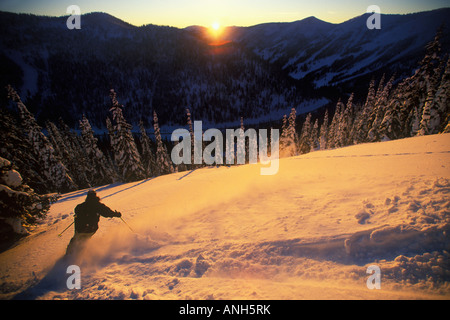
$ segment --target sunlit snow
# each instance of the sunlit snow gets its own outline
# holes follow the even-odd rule
[[[47,218],[26,238],[10,249],[0,254],[1,298],[78,299],[374,299],[450,298],[449,250],[450,134],[441,134],[370,144],[364,144],[333,150],[319,151],[281,160],[278,175],[260,176],[260,165],[209,167],[126,184],[104,186],[96,189],[104,204],[121,212],[134,233],[121,220],[101,218],[99,231],[92,237],[87,248],[73,263],[81,269],[81,289],[68,290],[66,264],[62,258],[74,229],[70,229],[60,237],[56,236],[73,221],[72,209],[86,197],[86,190],[65,194],[52,207]],[[366,282],[370,275],[366,271],[370,265],[379,266],[381,271],[381,289],[368,289]]]

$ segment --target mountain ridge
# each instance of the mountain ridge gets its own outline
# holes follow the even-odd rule
[[[297,79],[304,78],[313,70],[329,76],[331,70],[319,70],[322,68],[349,58],[353,54],[357,54],[369,56],[371,51],[376,54],[370,62],[378,62],[382,59],[389,58],[384,64],[392,62],[392,58],[396,58],[404,53],[401,49],[405,48],[415,54],[415,60],[419,59],[424,47],[433,37],[440,25],[446,22],[446,17],[450,15],[450,7],[436,10],[402,15],[381,15],[381,30],[367,30],[366,21],[371,14],[367,13],[338,24],[330,24],[325,33],[314,32],[308,37],[316,39],[306,44],[303,32],[295,38],[289,28],[286,33],[274,38],[267,38],[263,40],[255,39],[251,32],[239,34],[235,40],[239,42],[246,42],[251,49],[265,60],[282,64],[283,69],[288,69],[291,76]],[[335,81],[313,73],[311,81],[316,82],[316,86],[327,85],[335,85],[343,81],[339,79]],[[448,24],[445,31],[443,44],[445,49],[449,49]],[[265,29],[273,27],[271,24],[259,26],[261,35],[265,33]],[[342,61],[345,68],[354,67],[350,63]],[[359,69],[368,67],[368,63],[359,66]],[[352,41],[357,43],[351,48]],[[293,37],[294,41],[288,41]],[[371,41],[366,40],[372,37]],[[348,47],[348,52],[344,51]]]
[[[226,27],[221,41],[212,46],[206,27],[192,26],[183,29],[149,24],[137,27],[106,13],[96,12],[82,15],[81,30],[67,30],[64,17],[52,17],[0,12],[0,26],[3,36],[0,40],[2,73],[0,77],[0,87],[10,84],[17,88],[29,108],[37,115],[41,122],[61,117],[74,127],[83,113],[92,119],[94,126],[102,128],[109,109],[108,91],[113,87],[118,93],[119,101],[126,106],[126,115],[134,125],[142,118],[146,124],[151,122],[153,109],[157,111],[161,122],[170,125],[185,124],[185,109],[189,107],[196,119],[212,123],[237,122],[239,118],[277,120],[271,114],[280,117],[294,106],[299,114],[313,110],[309,106],[316,101],[322,101],[317,108],[330,104],[331,109],[337,98],[355,92],[357,98],[364,99],[370,78],[378,79],[386,72],[388,77],[395,73],[398,79],[410,76],[423,56],[425,45],[434,38],[436,31],[450,13],[450,7],[435,10],[403,15],[381,15],[381,30],[368,30],[365,24],[367,13],[338,24],[329,23],[312,16],[292,22],[268,23],[247,27]],[[442,36],[442,50],[448,52],[450,40],[447,25]],[[4,95],[0,100],[6,104]]]

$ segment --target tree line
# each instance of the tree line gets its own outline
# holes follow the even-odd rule
[[[319,127],[319,118],[313,120],[311,112],[308,114],[300,129],[297,131],[296,118],[296,110],[292,109],[288,118],[285,114],[282,123],[282,129],[280,141],[280,156],[292,156],[307,153],[312,151],[338,148],[355,144],[393,140],[421,135],[425,135],[450,132],[450,61],[449,56],[441,51],[440,38],[442,33],[438,32],[435,38],[426,47],[426,54],[419,64],[419,67],[412,76],[406,78],[397,84],[394,84],[394,74],[387,82],[384,74],[377,84],[373,78],[370,82],[366,99],[363,104],[355,103],[353,92],[345,103],[341,99],[337,102],[332,119],[327,109]]]

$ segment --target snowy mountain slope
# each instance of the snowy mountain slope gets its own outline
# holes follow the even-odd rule
[[[72,209],[85,198],[86,190],[65,194],[52,207],[48,216],[31,235],[0,255],[0,298],[44,299],[387,299],[450,298],[450,241],[449,237],[450,179],[450,134],[440,134],[372,144],[364,144],[333,150],[321,151],[281,160],[278,175],[260,176],[260,165],[246,165],[235,167],[205,168],[122,185],[109,185],[97,189],[105,204],[121,212],[135,234],[118,219],[101,219],[99,230],[89,242],[89,246],[75,263],[81,267],[81,289],[67,290],[67,264],[61,258],[74,230],[70,228],[60,239],[57,235],[72,221]],[[369,264],[381,267],[381,289],[367,289],[366,282],[369,276],[366,271]]]
[[[333,30],[333,24],[320,20],[314,17],[309,17],[302,20],[289,23],[268,23],[244,28],[242,27],[236,27],[230,28],[230,37],[235,41],[243,43],[247,47],[251,48],[263,58],[272,62],[276,61],[281,57],[291,54],[296,54],[291,50],[298,51],[299,46],[308,46],[317,42],[320,38],[324,37]]]
[[[404,15],[381,15],[381,30],[368,30],[365,23],[371,14],[365,14],[339,24],[331,24],[312,17],[297,22],[280,24],[274,23],[264,24],[247,28],[235,28],[231,33],[234,40],[247,46],[264,59],[280,65],[287,70],[292,77],[298,79],[307,78],[314,82],[317,87],[334,85],[384,69],[391,72],[397,71],[399,76],[405,71],[409,73],[423,53],[424,47],[433,37],[440,26],[444,26],[444,46],[448,51],[449,45],[448,28],[446,24],[450,11],[450,7],[437,10]]]

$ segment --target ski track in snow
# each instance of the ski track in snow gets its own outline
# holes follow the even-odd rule
[[[99,229],[85,250],[75,261],[65,261],[61,258],[73,232],[71,228],[60,238],[56,236],[73,221],[73,207],[85,199],[86,189],[63,195],[52,207],[47,218],[27,237],[8,250],[0,253],[0,299],[35,299],[389,299],[450,298],[450,239],[450,169],[450,134],[444,134],[320,151],[281,160],[278,174],[271,176],[259,176],[260,165],[209,167],[121,185],[117,184],[96,188],[104,204],[123,213],[123,217],[136,233],[132,233],[119,219],[101,219]],[[82,273],[82,289],[69,291],[66,286],[68,263],[80,265]],[[381,290],[370,290],[366,288],[367,266],[374,264],[381,267]]]

